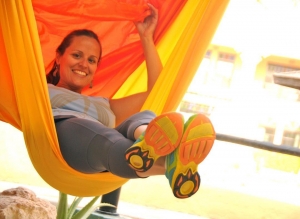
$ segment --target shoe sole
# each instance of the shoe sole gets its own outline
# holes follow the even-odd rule
[[[136,171],[140,172],[144,172],[148,170],[152,167],[154,163],[159,157],[168,155],[176,149],[180,142],[183,132],[184,124],[184,120],[182,115],[175,112],[163,114],[155,118],[149,123],[142,141],[136,143],[132,146],[126,151],[125,158],[130,166]]]
[[[215,132],[213,126],[210,121],[206,116],[200,114],[196,114],[187,121],[186,125],[185,130],[180,144],[178,148],[177,161],[176,168],[174,173],[171,187],[176,198],[187,198],[191,196],[197,192],[200,186],[201,179],[199,174],[197,171],[198,164],[200,164],[206,157],[209,153],[213,145],[214,141],[216,137]]]

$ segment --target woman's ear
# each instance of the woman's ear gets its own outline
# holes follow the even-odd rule
[[[57,65],[59,65],[60,59],[60,54],[58,53],[56,53],[56,56],[55,61]]]

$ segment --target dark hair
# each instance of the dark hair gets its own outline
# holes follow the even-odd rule
[[[100,41],[97,35],[93,31],[86,29],[79,29],[71,32],[62,40],[61,44],[57,47],[56,51],[59,55],[63,55],[65,51],[71,44],[74,38],[80,36],[85,36],[90,37],[94,39],[99,43],[100,47],[100,53],[98,62],[99,62],[102,54],[102,49]],[[47,83],[50,83],[56,85],[59,81],[60,77],[58,67],[60,66],[58,66],[55,61],[52,68],[46,76],[47,80]]]

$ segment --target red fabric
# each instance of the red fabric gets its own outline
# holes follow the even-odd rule
[[[46,71],[46,73],[51,69],[55,54],[55,50],[63,38],[72,30],[86,28],[94,31],[99,35],[103,50],[101,62],[94,79],[94,85],[93,89],[85,89],[83,92],[89,95],[99,95],[108,97],[112,97],[132,72],[140,65],[144,58],[143,53],[138,34],[133,24],[133,21],[140,21],[150,13],[149,7],[144,0],[62,0],[58,1],[54,0],[32,0],[34,10],[41,44]],[[155,6],[159,11],[159,21],[155,35],[155,42],[157,43],[176,17],[186,2],[188,0],[149,0],[148,2]]]

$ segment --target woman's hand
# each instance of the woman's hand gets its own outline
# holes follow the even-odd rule
[[[154,33],[157,25],[158,19],[158,11],[153,5],[149,4],[148,4],[150,8],[151,12],[151,14],[147,17],[145,18],[143,22],[135,22],[135,25],[138,31],[141,38],[153,38]]]

